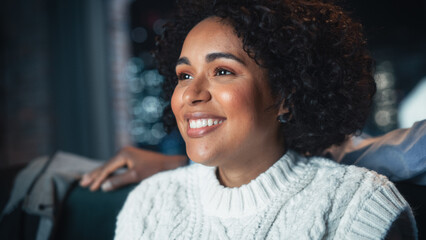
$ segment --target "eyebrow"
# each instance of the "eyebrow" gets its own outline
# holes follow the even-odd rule
[[[207,62],[211,62],[219,58],[224,58],[233,60],[238,62],[245,66],[246,65],[244,61],[234,55],[229,53],[218,52],[216,53],[211,53],[206,56],[206,60]]]
[[[217,59],[222,58],[230,59],[236,61],[245,66],[246,65],[244,61],[234,55],[229,53],[217,52],[215,53],[211,53],[206,56],[206,62],[210,63],[211,62]],[[192,65],[187,57],[182,57],[177,60],[176,66],[181,64]]]
[[[181,57],[183,58],[179,58],[177,61],[176,66],[179,65],[183,64],[190,65],[191,65],[191,64],[188,58],[186,57]]]

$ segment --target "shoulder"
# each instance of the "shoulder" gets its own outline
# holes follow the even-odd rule
[[[392,184],[387,177],[367,168],[360,167],[353,165],[347,165],[338,163],[330,159],[325,158],[321,157],[315,157],[310,159],[310,163],[317,169],[317,175],[314,179],[317,181],[323,182],[321,181],[329,182],[327,181],[351,182],[357,185],[356,189],[364,189],[374,191],[376,188],[390,184]]]
[[[147,238],[153,238],[160,224],[161,214],[174,211],[183,211],[186,205],[183,203],[187,202],[187,195],[190,179],[195,170],[193,166],[188,166],[172,170],[159,173],[149,178],[144,180],[130,192],[117,218],[116,231],[116,239],[128,239],[129,236],[140,236],[144,235]]]
[[[345,197],[350,199],[350,204],[362,205],[367,201],[371,199],[380,198],[387,199],[391,202],[395,202],[399,206],[408,206],[404,198],[400,194],[394,185],[387,177],[376,172],[365,168],[352,165],[346,165],[337,163],[332,160],[324,158],[313,158],[310,163],[317,167],[317,173],[313,181],[315,185],[326,185],[330,191],[335,191],[337,196],[339,196],[339,192],[344,192]]]
[[[408,204],[398,191],[392,182],[386,177],[368,169],[350,165],[344,165],[325,158],[312,158],[311,162],[318,170],[314,182],[318,188],[325,185],[329,191],[333,192],[335,204],[344,203],[345,207],[341,207],[341,212],[335,212],[340,219],[335,235],[337,239],[383,239],[395,223],[399,222],[403,226],[403,231],[409,235],[416,236],[416,231],[415,222],[410,208]]]
[[[150,198],[165,197],[165,195],[173,195],[175,192],[184,190],[184,189],[188,188],[188,182],[191,181],[192,174],[194,174],[196,169],[192,166],[185,166],[177,169],[161,172],[154,175],[144,180],[131,191],[128,197],[127,202],[134,198],[135,199],[139,199],[144,202],[149,201]]]
[[[162,188],[167,188],[168,185],[180,185],[185,181],[187,176],[188,176],[187,173],[191,171],[191,167],[190,166],[186,166],[184,167],[179,168],[172,170],[166,171],[158,173],[142,181],[141,182],[135,189],[135,191],[139,191],[139,189],[143,189],[150,186],[154,186]]]

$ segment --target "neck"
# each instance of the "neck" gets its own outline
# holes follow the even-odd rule
[[[238,161],[238,164],[230,164],[226,166],[218,166],[216,174],[219,181],[223,186],[232,188],[235,187],[239,187],[250,182],[271,167],[286,151],[282,146],[271,147],[268,149],[264,149],[264,151],[259,151],[259,156],[252,156],[242,161]]]

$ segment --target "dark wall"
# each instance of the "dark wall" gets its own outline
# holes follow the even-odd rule
[[[49,43],[48,20],[45,1],[33,1],[23,0],[15,1],[10,0],[1,2],[0,13],[1,34],[0,57],[0,154],[0,167],[23,163],[27,159],[50,151],[51,139],[51,133],[50,129],[51,117],[49,89]]]
[[[107,46],[108,40],[106,30],[107,26],[106,7],[105,1],[87,1],[83,0],[63,1],[48,0],[50,48],[49,60],[51,64],[49,82],[52,103],[52,117],[53,136],[52,149],[59,149],[97,158],[109,158],[114,152],[113,146],[110,80],[108,74],[108,57]]]
[[[0,67],[1,71],[0,82],[0,168],[25,163],[37,156],[51,153],[59,149],[91,157],[105,159],[111,157],[115,151],[113,144],[110,93],[107,63],[107,33],[106,1],[96,0],[91,1],[77,0],[62,1],[50,0],[7,0],[1,2],[1,38]]]

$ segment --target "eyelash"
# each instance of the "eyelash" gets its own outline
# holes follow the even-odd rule
[[[184,80],[191,79],[192,77],[192,76],[186,73],[181,73],[177,75],[177,78],[179,81]]]
[[[214,75],[217,76],[229,75],[233,75],[235,74],[231,71],[224,68],[219,68],[221,67],[217,68],[214,71]],[[224,74],[220,74],[221,72],[225,72]]]
[[[219,67],[214,70],[214,76],[222,76],[229,75],[233,75],[235,74],[231,71],[224,68]],[[194,78],[189,74],[185,73],[181,73],[177,75],[177,78],[179,81],[191,79]]]

